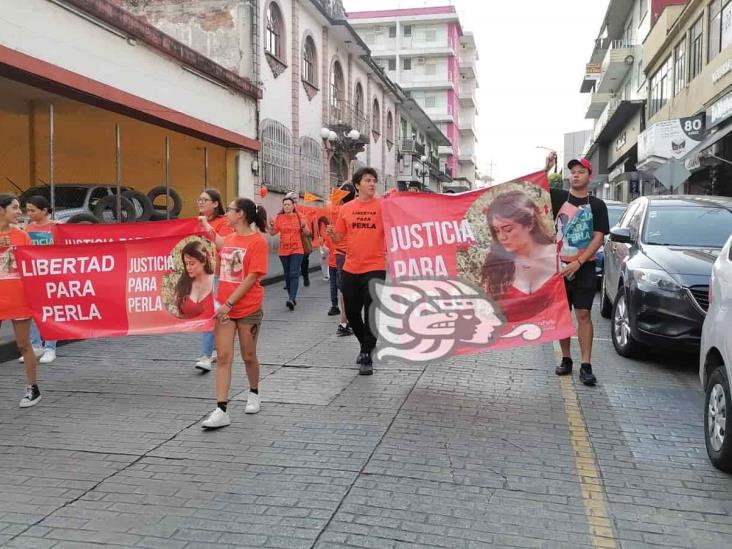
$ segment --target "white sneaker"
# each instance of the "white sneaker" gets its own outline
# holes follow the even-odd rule
[[[211,363],[213,363],[217,362],[217,352],[214,350],[211,356]]]
[[[195,364],[196,368],[204,372],[210,372],[212,367],[212,359],[204,355],[203,354]]]
[[[33,351],[37,359],[44,355],[44,349],[42,348],[33,347]],[[24,363],[24,357],[21,355],[18,360],[19,363]]]
[[[36,386],[32,385],[28,385],[25,389],[25,394],[19,403],[19,407],[24,408],[32,407],[36,404],[41,400],[41,396],[40,392]]]
[[[201,424],[201,427],[205,429],[214,429],[223,427],[231,425],[231,419],[227,412],[224,411],[217,407]]]
[[[46,349],[39,360],[40,364],[49,364],[55,361],[56,357],[56,351],[52,349]]]
[[[245,414],[254,414],[260,412],[260,398],[258,394],[253,393],[250,391],[248,395],[247,403],[245,409]]]

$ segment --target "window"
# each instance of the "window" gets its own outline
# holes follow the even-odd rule
[[[690,68],[689,81],[693,80],[701,71],[703,62],[702,55],[702,45],[703,31],[702,20],[700,17],[690,30],[690,47],[689,64]]]
[[[388,62],[388,70],[391,71],[395,71],[396,69],[396,59],[389,59]]]
[[[387,144],[390,148],[393,142],[394,138],[394,126],[393,117],[391,111],[388,111],[386,121],[386,136]]]
[[[395,38],[396,36],[396,26],[394,25],[392,26],[390,26],[389,29],[388,36],[391,38]]]
[[[372,107],[372,132],[374,137],[374,141],[377,143],[381,132],[381,114],[380,105],[377,99],[374,99]]]
[[[406,37],[411,37],[412,35],[412,25],[404,25],[403,30],[403,36]]]
[[[424,34],[425,34],[425,38],[424,38],[426,42],[435,42],[436,40],[436,30],[426,30]]]
[[[648,4],[649,0],[640,0],[639,5],[639,25],[644,19],[648,11]]]
[[[722,248],[732,231],[732,213],[726,208],[701,206],[671,207],[658,206],[649,210],[645,225],[643,242],[652,245],[701,247],[706,248]]]
[[[363,89],[360,83],[357,83],[356,85],[354,97],[354,105],[356,116],[359,120],[365,116],[365,110]]]
[[[675,60],[674,65],[674,95],[678,94],[686,85],[686,39],[683,39],[676,47],[674,51],[674,56]]]
[[[317,194],[323,193],[323,189],[318,188],[322,180],[321,174],[322,170],[322,147],[320,143],[311,137],[305,136],[300,137],[300,163],[301,169],[300,173],[301,181],[301,186],[300,190]]]
[[[343,115],[344,91],[345,89],[343,73],[340,63],[335,61],[331,70],[330,87],[330,105],[332,122],[339,122],[343,120]]]
[[[426,109],[430,109],[435,108],[436,104],[436,99],[434,95],[426,95],[424,99],[424,106]]]
[[[412,64],[411,62],[411,58],[406,58],[404,59],[403,60],[403,70],[408,71],[412,70],[411,69]]]
[[[282,54],[284,50],[283,43],[283,38],[284,34],[283,30],[283,18],[279,7],[274,1],[268,5],[266,14],[267,20],[265,51],[278,59],[282,59]]]
[[[307,36],[304,43],[303,54],[303,58],[302,79],[306,82],[314,86],[317,86],[317,64],[315,46],[312,36]]]
[[[407,130],[408,130],[407,126],[407,122],[406,119],[402,118],[400,120],[400,137],[405,139],[408,135]]]
[[[266,185],[272,190],[291,190],[292,182],[292,161],[293,153],[291,141],[292,139],[290,130],[279,122],[266,118],[262,123],[261,135],[262,145],[262,184]]]
[[[709,42],[708,59],[711,60],[732,42],[732,0],[713,0],[709,7]]]
[[[667,102],[669,98],[671,89],[670,89],[672,65],[672,58],[670,55],[657,71],[651,78],[650,83],[650,93],[649,116],[652,116],[660,110]]]

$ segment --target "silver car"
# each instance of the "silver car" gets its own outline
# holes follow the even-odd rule
[[[727,433],[727,427],[731,425],[732,397],[730,390],[730,381],[732,377],[732,303],[732,238],[730,238],[716,260],[712,272],[709,296],[709,306],[702,330],[699,376],[706,393],[704,419],[706,448],[712,464],[722,471],[732,472],[732,434]]]

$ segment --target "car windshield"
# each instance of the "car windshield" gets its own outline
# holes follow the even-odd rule
[[[611,228],[617,225],[620,218],[624,212],[626,208],[625,206],[608,206],[609,225]]]
[[[692,206],[680,207],[653,207],[649,208],[644,234],[644,243],[651,245],[722,248],[732,232],[732,211],[719,207]]]
[[[88,191],[88,187],[64,186],[56,186],[54,199],[56,210],[60,209],[79,208],[84,207],[84,201]],[[39,195],[43,196],[50,201],[50,186],[44,186],[31,189],[23,194],[26,196]]]

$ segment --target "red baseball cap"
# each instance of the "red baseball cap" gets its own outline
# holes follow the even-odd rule
[[[592,174],[592,165],[590,161],[585,158],[581,159],[574,159],[570,160],[567,166],[571,170],[575,165],[580,165],[586,169]]]

